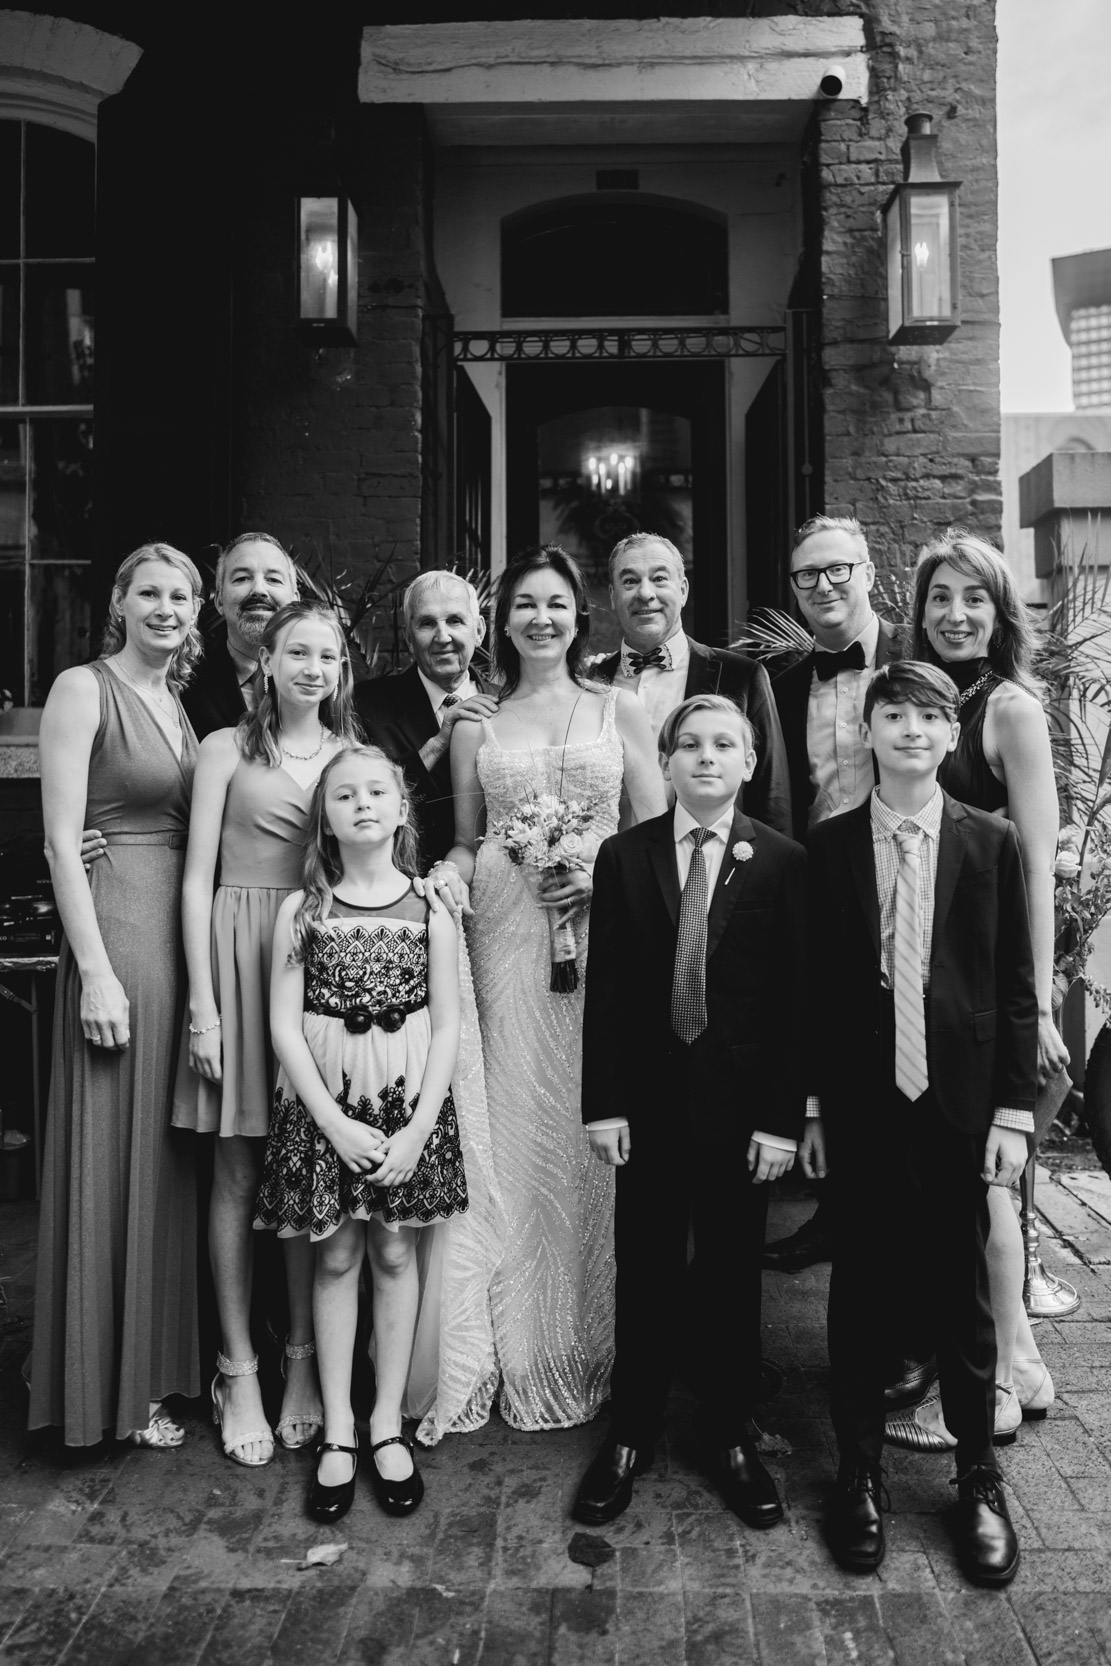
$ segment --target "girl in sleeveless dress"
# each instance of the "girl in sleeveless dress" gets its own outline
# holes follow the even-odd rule
[[[580,669],[590,624],[584,584],[577,564],[556,545],[523,551],[505,569],[498,586],[493,642],[503,682],[495,718],[457,727],[451,742],[457,817],[456,845],[432,874],[472,917],[468,934],[483,1045],[493,1166],[504,1209],[504,1246],[486,1306],[455,1300],[443,1318],[442,1352],[473,1364],[446,1384],[418,1433],[425,1442],[485,1423],[496,1395],[505,1421],[521,1429],[564,1427],[591,1420],[605,1396],[614,1352],[613,1174],[592,1161],[580,1113],[582,998],[591,865],[584,861],[535,888],[498,839],[482,834],[544,793],[590,806],[592,843],[616,832],[623,789],[637,821],[664,811],[665,793],[647,717],[633,695],[591,687]],[[579,987],[571,993],[552,992],[548,912],[577,917]],[[493,1334],[481,1336],[475,1319],[481,1312]],[[456,1334],[465,1323],[474,1327],[469,1338]]]
[[[29,1426],[60,1425],[69,1446],[96,1445],[108,1429],[142,1447],[177,1447],[185,1436],[160,1403],[165,1394],[199,1392],[196,1292],[196,1200],[192,1142],[170,1130],[170,1095],[185,992],[180,929],[180,894],[196,740],[177,697],[202,649],[195,624],[201,599],[201,578],[188,556],[159,543],[134,551],[117,571],[101,659],[60,673],[47,700],[39,739],[47,855],[64,933],[59,959],[38,1255]],[[84,826],[100,828],[105,848],[85,873],[80,849]]]
[[[212,1389],[213,1411],[227,1457],[248,1467],[268,1463],[273,1455],[274,1436],[264,1416],[250,1327],[253,1246],[252,1221],[276,1076],[269,1030],[270,957],[276,916],[283,900],[299,883],[312,789],[329,759],[358,736],[351,713],[352,674],[347,646],[336,613],[314,598],[288,604],[273,614],[262,636],[259,655],[261,685],[257,706],[236,727],[214,731],[201,745],[192,810],[183,897],[185,948],[189,971],[189,1046],[179,1071],[174,1107],[174,1123],[216,1136],[208,1241],[223,1339]],[[291,1323],[283,1363],[286,1387],[276,1434],[288,1449],[305,1445],[317,1435],[322,1416],[314,1363],[311,1306],[312,1261],[308,1240],[291,1239],[284,1253]],[[220,884],[213,895],[218,860]]]
[[[350,1398],[361,1261],[370,1256],[378,1386],[370,1423],[371,1476],[377,1499],[387,1514],[408,1515],[420,1502],[424,1487],[402,1428],[402,1399],[410,1367],[418,1311],[417,1229],[467,1210],[467,1195],[451,1081],[458,1048],[460,1001],[455,927],[446,909],[431,910],[414,891],[416,837],[403,770],[376,746],[346,750],[324,769],[314,795],[304,888],[283,903],[276,928],[273,982],[273,1041],[281,1066],[255,1225],[276,1228],[289,1242],[317,1243],[313,1305],[324,1411],[324,1437],[307,1507],[314,1520],[336,1521],[350,1508],[358,1453]]]

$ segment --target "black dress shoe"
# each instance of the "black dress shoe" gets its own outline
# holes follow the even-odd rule
[[[719,1486],[727,1506],[750,1527],[758,1529],[768,1528],[782,1521],[784,1513],[774,1480],[759,1457],[756,1448],[759,1432],[754,1425],[749,1425],[739,1444],[723,1450]]]
[[[953,1518],[953,1532],[959,1563],[966,1577],[975,1584],[999,1588],[1009,1583],[1017,1573],[1020,1557],[1019,1547],[1003,1493],[1002,1478],[997,1470],[977,1465],[957,1480],[958,1499]]]
[[[884,1389],[885,1417],[916,1406],[923,1400],[937,1378],[937,1362],[932,1358],[926,1361],[907,1359],[902,1360],[899,1376]]]
[[[572,1508],[572,1518],[586,1525],[602,1525],[613,1520],[626,1510],[631,1501],[635,1476],[650,1468],[653,1460],[653,1449],[629,1447],[609,1439],[598,1453],[585,1473]]]
[[[307,1502],[307,1512],[314,1520],[325,1523],[335,1523],[348,1512],[354,1499],[358,1452],[358,1438],[356,1433],[354,1446],[350,1447],[327,1441],[321,1442],[317,1448],[318,1457],[326,1451],[348,1453],[353,1459],[350,1480],[337,1486],[324,1486],[315,1476],[310,1487]]]
[[[860,1461],[844,1461],[839,1470],[827,1521],[827,1537],[830,1548],[839,1565],[850,1572],[873,1572],[882,1564],[886,1552],[882,1518],[882,1487],[879,1468]]]
[[[396,1516],[405,1516],[416,1510],[424,1495],[424,1482],[415,1464],[413,1443],[403,1435],[396,1435],[375,1443],[370,1448],[372,1486],[378,1503],[386,1513]],[[412,1474],[401,1480],[388,1479],[381,1474],[374,1456],[380,1449],[393,1444],[401,1445],[408,1451],[413,1462]]]
[[[820,1210],[791,1235],[764,1246],[762,1260],[763,1268],[792,1272],[801,1270],[813,1264],[832,1259],[833,1239],[820,1219]]]

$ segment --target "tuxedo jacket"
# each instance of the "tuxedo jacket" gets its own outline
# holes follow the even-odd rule
[[[1038,1014],[1026,895],[1017,830],[1003,818],[966,806],[944,794],[935,889],[928,1006],[927,1057],[930,1089],[942,1114],[960,1131],[978,1134],[987,1131],[998,1106],[1033,1111],[1036,1093]],[[808,872],[811,988],[807,1002],[808,1084],[832,1125],[853,1115],[865,1093],[890,1094],[893,1084],[879,1079],[881,995],[880,924],[869,802],[817,826],[810,834]]]
[[[687,637],[690,653],[684,699],[703,693],[720,694],[734,700],[750,720],[755,734],[756,764],[752,780],[744,785],[736,800],[740,809],[790,837],[792,825],[788,760],[768,674],[759,662],[743,654],[707,647]],[[620,651],[593,663],[589,675],[611,684],[620,669]]]
[[[238,670],[228,651],[226,622],[218,616],[204,631],[204,655],[192,680],[182,694],[182,703],[199,741],[217,729],[237,725],[246,708],[240,687]]]
[[[773,679],[771,686],[782,732],[788,767],[793,818],[793,837],[804,842],[807,835],[809,811],[816,791],[811,780],[807,730],[809,701],[815,655],[813,651]],[[875,665],[875,669],[901,656],[895,627],[881,618]]]
[[[450,759],[447,751],[430,772],[419,757],[420,747],[439,733],[439,724],[415,664],[399,674],[388,674],[356,685],[353,704],[369,741],[381,747],[401,764],[416,801],[420,830],[421,853],[427,864],[446,856],[454,843],[455,825]],[[472,671],[470,676],[481,693],[491,692],[490,685]]]
[[[746,1143],[754,1129],[792,1139],[800,1136],[805,1104],[800,1059],[804,939],[805,851],[777,831],[737,810],[706,921],[706,1008],[715,1064],[714,1092],[688,1108],[698,1130]],[[674,1111],[663,1085],[674,1073],[663,1065],[663,1047],[681,1047],[672,1034],[670,1012],[680,904],[673,810],[605,840],[594,869],[585,982],[582,1113],[584,1122],[625,1115],[632,1128],[653,1128],[665,1136]],[[752,855],[733,854],[738,841],[746,841]]]

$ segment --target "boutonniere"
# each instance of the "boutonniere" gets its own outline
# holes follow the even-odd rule
[[[754,846],[747,840],[739,840],[732,846],[732,855],[735,861],[742,862],[752,859],[754,852]]]

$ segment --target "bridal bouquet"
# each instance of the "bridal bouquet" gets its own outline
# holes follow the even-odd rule
[[[510,860],[521,868],[534,896],[539,900],[541,881],[546,874],[562,874],[593,861],[600,843],[590,828],[595,816],[592,808],[577,801],[565,801],[553,794],[542,794],[527,802],[510,816],[493,823],[487,835],[500,841]],[[575,961],[578,945],[572,917],[546,909],[550,939],[552,992],[570,993],[578,986],[578,975]]]

